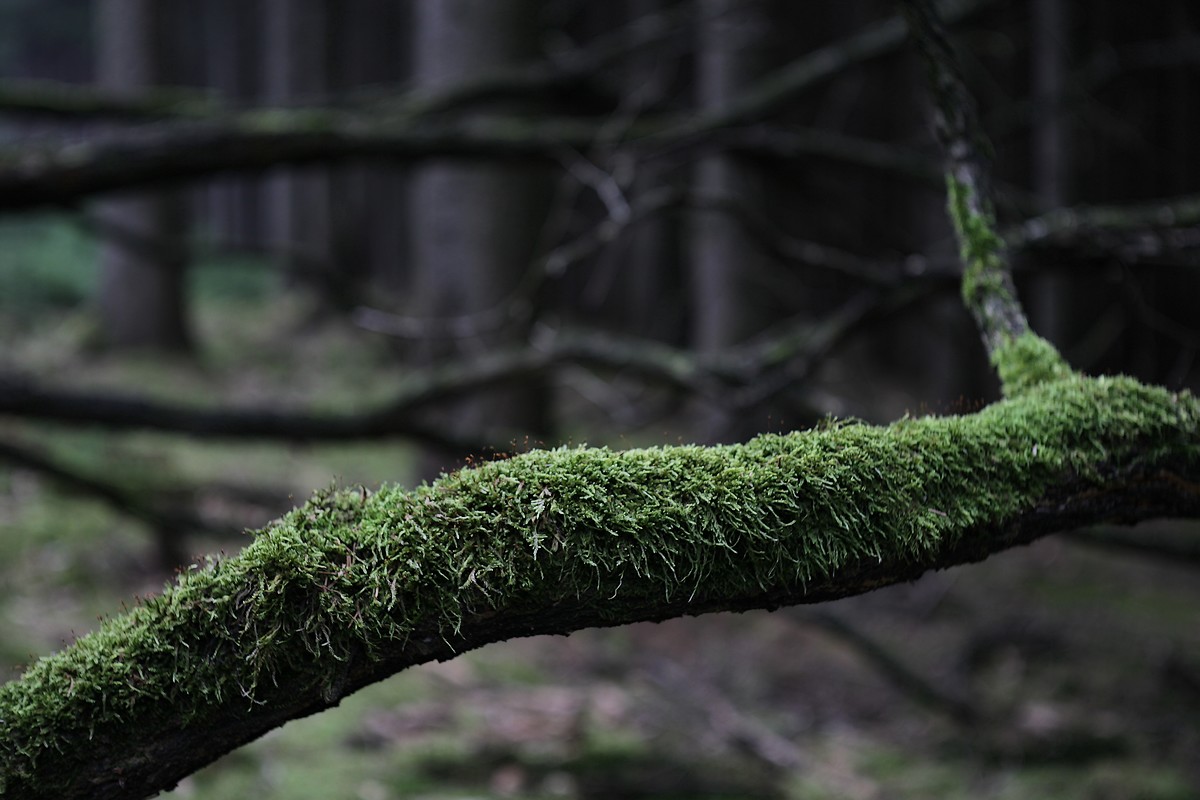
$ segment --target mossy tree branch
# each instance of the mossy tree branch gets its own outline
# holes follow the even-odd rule
[[[739,610],[827,600],[914,578],[927,570],[968,562],[1058,530],[1104,521],[1125,523],[1161,515],[1200,517],[1200,406],[1195,399],[1121,379],[1070,377],[1038,385],[971,416],[904,420],[884,428],[850,424],[804,433],[762,436],[743,446],[665,448],[614,453],[603,449],[566,449],[532,453],[460,472],[417,490],[345,491],[322,494],[265,530],[236,558],[209,562],[155,597],[0,688],[0,790],[21,798],[138,798],[168,787],[192,771],[288,720],[335,705],[346,694],[413,664],[447,657],[501,639],[720,610]]]
[[[1041,382],[1065,377],[1071,371],[1051,344],[1032,333],[1016,293],[1005,243],[998,232],[990,178],[990,145],[979,121],[976,105],[961,76],[961,70],[934,3],[929,0],[901,0],[912,37],[926,67],[934,99],[934,127],[945,156],[949,211],[959,243],[963,262],[962,296],[980,331],[991,361],[997,367],[1005,394],[1015,394]]]
[[[1200,401],[1122,378],[1088,379],[1072,374],[1049,346],[1029,333],[1011,287],[986,193],[986,175],[969,152],[951,170],[952,205],[977,288],[965,293],[1000,369],[1009,398],[970,416],[906,419],[886,427],[836,423],[811,432],[761,436],[742,446],[674,447],[622,452],[583,448],[536,452],[462,471],[411,492],[392,488],[325,492],[266,528],[239,557],[205,562],[162,593],[0,687],[0,793],[23,798],[141,798],[173,785],[182,777],[282,723],[336,705],[346,694],[410,666],[508,638],[709,612],[822,601],[868,591],[1085,524],[1128,523],[1159,516],[1200,518]]]

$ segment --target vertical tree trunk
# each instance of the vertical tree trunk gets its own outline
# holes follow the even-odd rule
[[[691,319],[691,341],[701,352],[739,343],[762,327],[763,316],[755,307],[751,289],[758,253],[735,218],[728,214],[702,208],[691,217],[688,302]],[[696,86],[698,105],[702,112],[718,111],[735,101],[764,68],[759,57],[768,17],[764,0],[700,0]],[[754,205],[762,195],[761,177],[747,163],[732,155],[720,154],[706,157],[698,164],[693,187],[699,201],[714,201]],[[707,440],[740,439],[733,421],[723,414],[700,413],[701,437]]]
[[[259,95],[259,76],[261,64],[258,31],[263,22],[257,4],[248,4],[240,0],[210,0],[202,6],[204,33],[203,62],[204,82],[216,90],[224,100],[235,103],[250,102]],[[242,176],[217,177],[206,189],[205,220],[196,220],[220,245],[237,248],[252,248],[262,244],[261,216],[262,192],[260,181]]]
[[[1031,186],[1041,206],[1047,210],[1069,202],[1070,158],[1068,119],[1063,107],[1070,53],[1068,0],[1031,0],[1031,90],[1035,111],[1031,134]],[[1061,349],[1078,333],[1079,319],[1069,311],[1076,304],[1071,301],[1072,282],[1068,276],[1048,274],[1038,278],[1032,295],[1031,316],[1040,333]]]
[[[681,341],[684,313],[680,274],[680,234],[676,215],[665,213],[633,225],[599,257],[596,272],[599,280],[593,281],[601,290],[606,320],[620,330],[633,331],[652,339],[674,342]],[[652,47],[635,52],[621,67],[620,80],[623,112],[636,113],[648,110],[681,112],[687,109],[670,106],[672,82],[678,67],[678,56],[673,53],[665,56]],[[638,166],[627,189],[628,203],[635,208],[650,195],[663,189],[671,174],[671,168],[653,162]],[[630,23],[648,16],[662,13],[669,4],[663,0],[627,0],[625,20]]]
[[[546,190],[544,177],[519,167],[439,163],[422,168],[414,180],[412,211],[414,264],[413,296],[419,313],[435,317],[467,315],[492,309],[505,302],[529,267],[545,213]],[[428,91],[484,77],[493,69],[536,57],[539,3],[534,0],[513,0],[501,4],[490,0],[426,0],[417,5],[414,29],[417,84]],[[546,387],[537,381],[502,387],[446,410],[464,427],[477,430],[485,428],[541,433],[546,427]],[[473,340],[461,340],[448,347],[434,340],[428,350],[430,359],[495,346],[499,339],[524,337],[528,330],[481,330]],[[420,470],[427,476],[454,465],[452,456],[443,453],[429,454]]]
[[[396,222],[407,217],[407,185],[405,168],[392,163],[372,161],[340,167],[335,177],[335,241],[335,250],[343,278],[397,296],[403,289],[408,260],[407,227]],[[406,33],[411,30],[411,3],[398,3],[393,0],[356,0],[342,4],[341,38],[336,60],[339,86],[348,88],[406,85],[410,77],[410,56]]]
[[[327,290],[333,283],[334,257],[332,219],[331,179],[327,169],[318,167],[301,170],[292,169],[275,176],[270,182],[267,230],[272,247],[290,285],[313,289],[318,298],[325,299]],[[317,97],[329,91],[329,21],[334,10],[323,0],[266,0],[263,33],[265,92],[268,103],[286,105]]]
[[[97,214],[107,231],[100,255],[99,307],[106,343],[117,348],[146,347],[183,351],[191,345],[185,305],[185,273],[187,254],[184,240],[186,210],[182,196],[174,191],[149,193],[105,202]],[[170,44],[165,39],[164,20],[170,6],[158,0],[101,0],[96,8],[97,72],[99,84],[107,89],[135,94],[146,87],[170,81]]]

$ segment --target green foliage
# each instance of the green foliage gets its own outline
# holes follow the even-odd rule
[[[455,473],[411,492],[390,486],[373,495],[361,490],[325,491],[261,532],[240,557],[211,561],[181,577],[176,586],[28,670],[22,680],[0,687],[0,774],[15,782],[39,768],[67,741],[99,735],[114,737],[135,721],[202,718],[223,703],[244,704],[249,711],[262,691],[279,684],[295,695],[320,692],[329,703],[339,698],[339,666],[416,635],[452,636],[466,618],[499,609],[543,610],[564,605],[618,618],[623,608],[707,598],[757,597],[769,586],[805,586],[835,578],[841,569],[863,561],[927,563],[977,525],[1003,523],[1067,474],[1093,475],[1102,462],[1170,453],[1195,460],[1199,413],[1195,400],[1121,378],[1070,378],[1037,385],[974,416],[908,419],[884,428],[850,424],[807,433],[761,436],[745,445],[709,448],[685,446],[615,452],[596,447],[539,451]]]

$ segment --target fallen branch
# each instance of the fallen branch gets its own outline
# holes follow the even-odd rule
[[[837,615],[826,612],[814,612],[799,619],[823,630],[849,647],[866,662],[877,670],[899,691],[914,702],[930,711],[946,717],[957,724],[966,725],[977,721],[979,714],[976,708],[965,699],[944,691],[921,675],[885,646],[875,639]]]
[[[172,531],[177,536],[189,532],[212,533],[231,533],[229,529],[218,528],[190,511],[183,509],[161,509],[131,490],[93,475],[74,469],[35,450],[9,441],[0,440],[0,459],[18,467],[40,473],[69,492],[99,499],[117,511],[149,524],[157,530]]]
[[[322,494],[267,529],[239,556],[186,574],[175,586],[0,688],[0,791],[24,798],[140,798],[172,786],[183,776],[288,720],[334,706],[347,694],[411,665],[444,658],[502,639],[691,614],[825,601],[912,579],[928,570],[969,562],[1053,532],[1099,522],[1129,523],[1158,515],[1200,518],[1200,402],[1121,378],[1069,378],[1038,385],[969,417],[908,419],[885,428],[844,424],[816,432],[760,437],[746,445],[627,451],[564,449],[529,454],[463,471],[410,493],[395,488]]]
[[[68,144],[15,146],[0,150],[0,212],[73,205],[96,194],[189,181],[227,172],[256,172],[279,166],[367,159],[406,161],[434,158],[558,161],[565,150],[588,152],[597,141],[606,140],[609,120],[599,119],[481,115],[448,120],[437,112],[466,105],[497,92],[544,85],[548,73],[535,65],[475,86],[458,87],[433,97],[414,94],[392,102],[336,107],[268,108],[205,114],[203,103],[185,105],[179,119]],[[787,157],[809,155],[905,173],[928,172],[919,160],[904,152],[891,160],[887,146],[828,131],[789,131],[771,136],[758,121],[788,107],[795,97],[853,64],[894,51],[903,43],[903,26],[896,19],[802,57],[772,75],[734,107],[714,115],[634,120],[619,145],[657,153],[702,147]],[[954,0],[945,4],[952,18],[962,18],[992,0]],[[98,108],[135,113],[137,101],[101,96],[94,99]],[[70,90],[59,86],[64,105],[87,105]],[[166,113],[161,98],[147,98],[147,113]],[[587,59],[565,69],[568,74],[586,69]],[[598,58],[611,58],[610,43],[598,49]],[[652,27],[641,39],[662,35]],[[717,132],[737,133],[723,142]]]
[[[301,441],[341,441],[400,437],[466,454],[502,450],[515,432],[471,432],[443,430],[422,419],[420,414],[436,404],[500,384],[572,365],[636,375],[643,379],[680,389],[727,408],[751,408],[786,388],[800,386],[840,343],[872,318],[918,298],[922,291],[903,288],[891,295],[862,295],[820,321],[794,320],[767,335],[743,345],[701,354],[651,341],[593,331],[544,331],[525,346],[487,352],[469,359],[413,373],[404,386],[389,402],[361,412],[326,414],[281,411],[277,404],[237,408],[202,408],[132,395],[47,388],[24,376],[0,374],[0,415],[75,425],[99,426],[114,430],[153,430],[214,438]]]

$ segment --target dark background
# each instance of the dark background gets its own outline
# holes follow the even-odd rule
[[[230,124],[259,107],[314,110],[386,133],[433,121],[530,136],[509,120],[573,121],[589,132],[585,146],[551,146],[535,159],[487,151],[471,159],[328,155],[316,163],[174,181],[168,164],[156,186],[17,210],[0,217],[0,564],[0,658],[9,676],[162,582],[201,551],[237,551],[245,536],[320,486],[418,482],[473,460],[558,443],[627,446],[740,441],[760,432],[808,427],[831,415],[885,422],[906,414],[968,412],[998,397],[998,386],[962,302],[922,69],[903,41],[862,52],[896,9],[886,2],[482,0],[0,0],[0,174],[65,148]],[[177,797],[777,797],[1188,798],[1200,793],[1200,588],[1193,532],[1162,523],[1135,532],[1083,531],[913,584],[818,608],[689,620],[500,645],[437,667],[411,671],[237,753],[184,785]],[[994,148],[998,209],[1032,325],[1086,373],[1124,373],[1174,389],[1196,388],[1200,157],[1200,6],[1186,0],[1134,3],[955,3],[954,39]],[[834,66],[778,103],[760,93],[799,64]],[[300,131],[318,117],[275,122]],[[695,125],[737,112],[735,124]]]

